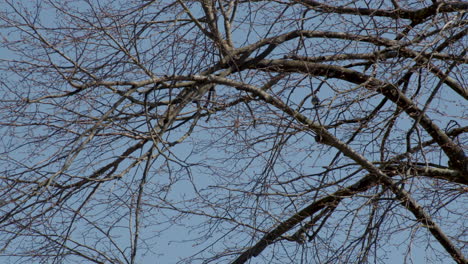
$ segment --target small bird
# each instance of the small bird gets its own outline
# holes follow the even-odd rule
[[[313,106],[313,108],[317,108],[320,104],[320,101],[318,97],[314,94],[313,96],[312,94],[311,102]]]

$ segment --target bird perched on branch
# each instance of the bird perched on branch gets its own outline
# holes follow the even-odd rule
[[[312,103],[314,109],[318,107],[320,105],[320,101],[318,97],[314,94],[313,94],[311,99],[311,103]]]

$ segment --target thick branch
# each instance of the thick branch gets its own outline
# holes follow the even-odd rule
[[[468,185],[468,182],[461,172],[457,170],[453,170],[446,168],[440,168],[424,166],[420,165],[412,166],[408,164],[399,164],[397,165],[393,165],[385,166],[385,171],[388,175],[399,174],[403,173],[416,176],[426,176],[426,177],[442,179],[450,182]]]
[[[340,14],[346,14],[362,16],[373,16],[386,17],[396,19],[402,18],[403,19],[407,19],[415,21],[422,21],[439,13],[445,13],[461,11],[466,11],[468,8],[468,3],[460,1],[456,2],[443,3],[437,2],[430,6],[415,10],[409,10],[400,8],[391,10],[374,9],[370,8],[358,8],[339,6],[333,6],[313,0],[292,0],[292,1],[303,5],[320,12]]]
[[[353,70],[338,66],[299,61],[281,60],[262,60],[257,63],[256,67],[267,71],[282,72],[302,72],[317,76],[325,76],[329,78],[335,78],[344,80],[356,84],[363,85],[367,88],[377,91],[392,101],[402,109],[412,118],[416,120],[420,119],[420,124],[427,132],[441,147],[450,160],[450,164],[455,168],[459,170],[463,173],[463,177],[468,181],[468,158],[466,157],[463,149],[452,141],[447,135],[404,94],[393,84],[384,82],[372,77]]]
[[[439,227],[416,201],[407,192],[396,185],[391,178],[360,154],[356,152],[348,145],[338,139],[319,124],[315,123],[300,113],[292,109],[279,99],[256,87],[230,80],[225,78],[214,76],[205,77],[203,76],[191,76],[196,80],[205,80],[230,85],[242,90],[252,93],[267,103],[273,105],[299,122],[305,125],[320,137],[320,143],[334,147],[368,171],[374,184],[381,183],[390,189],[408,210],[421,222],[428,228],[433,235],[452,257],[458,263],[467,263],[466,259]],[[267,235],[273,236],[278,234],[282,234],[288,230],[282,228],[273,230],[276,232],[267,234],[255,247],[259,248],[244,255],[243,261],[233,263],[243,263],[251,257],[254,253],[258,255],[267,245],[272,243],[271,238]],[[283,226],[292,228],[296,220],[291,220],[291,223],[287,222]],[[307,216],[298,215],[297,218],[302,219]],[[370,78],[369,83],[376,81]]]
[[[318,124],[314,123],[301,114],[291,109],[280,100],[269,95],[265,92],[250,86],[240,86],[239,88],[252,92],[268,103],[275,106],[295,119],[311,128],[321,139],[321,143],[335,147],[345,155],[355,161],[368,171],[371,175],[369,180],[374,184],[381,183],[390,189],[408,210],[421,222],[428,228],[433,235],[452,257],[458,263],[466,263],[466,260],[460,251],[444,233],[440,228],[416,201],[407,192],[396,185],[390,177],[385,174],[361,155],[342,142]],[[309,215],[304,215],[298,213],[262,238],[252,249],[245,252],[233,263],[243,263],[248,260],[251,256],[256,256],[267,246],[272,243],[274,237],[282,234]],[[320,204],[312,207],[310,210],[314,212],[318,209],[323,208],[324,204]],[[350,194],[346,191],[343,195]]]
[[[236,264],[246,263],[245,262],[252,257],[258,256],[266,247],[274,242],[278,238],[302,221],[327,206],[332,205],[336,205],[345,198],[353,195],[356,193],[365,191],[376,185],[375,177],[371,175],[368,175],[356,183],[346,188],[344,188],[313,203],[308,206],[281,223],[274,229],[268,233],[258,242],[253,246],[241,254],[236,260],[231,263]]]

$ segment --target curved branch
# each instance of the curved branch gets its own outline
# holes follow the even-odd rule
[[[339,6],[333,6],[313,0],[292,0],[292,2],[298,3],[310,8],[319,12],[341,14],[346,14],[364,16],[371,16],[386,17],[396,19],[402,18],[403,19],[408,19],[414,21],[422,21],[431,16],[441,13],[445,13],[461,11],[468,9],[468,3],[462,1],[445,3],[437,2],[427,7],[415,10],[411,10],[398,8],[391,10],[387,10],[367,8],[358,8]]]
[[[431,63],[430,64],[429,58],[434,58],[443,56],[447,56],[436,53],[420,53],[405,47],[412,43],[365,35],[360,35],[341,32],[321,31],[299,30],[295,30],[281,35],[263,39],[255,43],[240,49],[236,49],[236,54],[249,54],[258,49],[266,45],[270,45],[267,50],[275,48],[280,44],[299,37],[314,38],[339,39],[371,43],[377,46],[383,46],[389,48],[399,47],[399,53],[404,56],[416,59],[417,62],[422,63],[428,63],[428,69],[452,89],[467,100],[468,98],[468,90],[465,89],[452,78],[443,73],[440,69]],[[357,54],[347,55],[338,55],[318,57],[316,60],[342,59],[365,59],[366,56],[391,57],[391,54],[363,54],[361,58]],[[464,29],[453,37],[452,42],[464,36],[468,29]],[[463,62],[466,58],[462,57],[460,58],[455,58],[454,60]],[[247,68],[252,62],[247,61],[246,65],[242,65]],[[254,59],[257,63],[258,58]],[[448,45],[446,42],[443,46]]]
[[[464,173],[463,177],[468,180],[468,158],[466,157],[463,149],[452,141],[447,135],[404,94],[394,84],[388,83],[353,70],[338,66],[299,61],[283,60],[262,60],[257,63],[256,68],[267,71],[282,72],[300,72],[312,75],[325,76],[329,78],[336,78],[360,85],[364,85],[366,88],[377,91],[389,99],[402,109],[412,118],[416,120],[420,117],[420,124],[427,132],[439,145],[450,160],[450,165]]]
[[[415,218],[426,226],[432,234],[453,258],[458,263],[466,263],[467,261],[463,255],[459,250],[425,211],[409,193],[396,185],[392,179],[381,170],[360,154],[355,151],[349,146],[337,138],[322,126],[312,121],[300,113],[292,109],[281,100],[254,86],[241,83],[221,77],[213,76],[206,77],[204,76],[191,76],[195,80],[201,80],[234,86],[238,89],[252,93],[267,103],[273,105],[299,122],[305,125],[310,129],[315,132],[320,140],[319,143],[328,145],[334,147],[340,151],[346,156],[353,160],[369,172],[371,181],[375,184],[383,184],[393,192],[398,200],[415,216]],[[272,243],[270,236],[280,235],[287,231],[286,227],[292,228],[296,220],[290,218],[284,223],[284,227],[277,228],[268,234],[255,246],[256,250],[252,251],[248,251],[241,261],[236,263],[243,263],[251,257],[253,253],[258,255],[267,245]],[[296,213],[295,217],[302,219],[307,217]],[[373,77],[368,83],[376,81]]]
[[[252,257],[258,256],[266,247],[274,242],[278,238],[308,217],[328,206],[335,206],[341,202],[344,198],[349,197],[356,193],[365,191],[376,185],[375,178],[373,175],[368,175],[356,183],[350,186],[337,191],[332,194],[312,203],[289,218],[281,223],[275,228],[260,239],[256,244],[245,251],[235,260],[231,264],[240,264],[245,262]]]
[[[456,170],[452,170],[447,168],[442,168],[423,166],[420,165],[412,166],[408,164],[402,164],[398,165],[393,165],[385,166],[385,171],[388,175],[397,174],[402,174],[398,172],[404,172],[407,174],[419,176],[426,176],[426,177],[442,179],[447,181],[461,184],[468,185],[468,181],[463,176],[461,172]]]

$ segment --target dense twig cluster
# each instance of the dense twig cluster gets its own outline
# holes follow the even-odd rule
[[[0,217],[1,254],[10,260],[51,263],[93,262],[98,263],[142,263],[145,256],[159,256],[159,244],[167,237],[196,247],[198,251],[178,253],[178,262],[245,263],[255,258],[265,263],[381,263],[388,257],[391,246],[406,254],[397,262],[410,261],[415,243],[429,249],[426,258],[433,262],[451,259],[458,264],[468,262],[462,253],[466,243],[466,205],[462,202],[468,180],[468,159],[466,155],[466,63],[467,3],[462,1],[371,0],[347,1],[288,0],[284,1],[239,0],[157,1],[40,1],[36,4],[6,0],[1,4],[0,25],[2,38],[0,120],[1,140]],[[173,237],[182,225],[187,232],[183,237]]]

